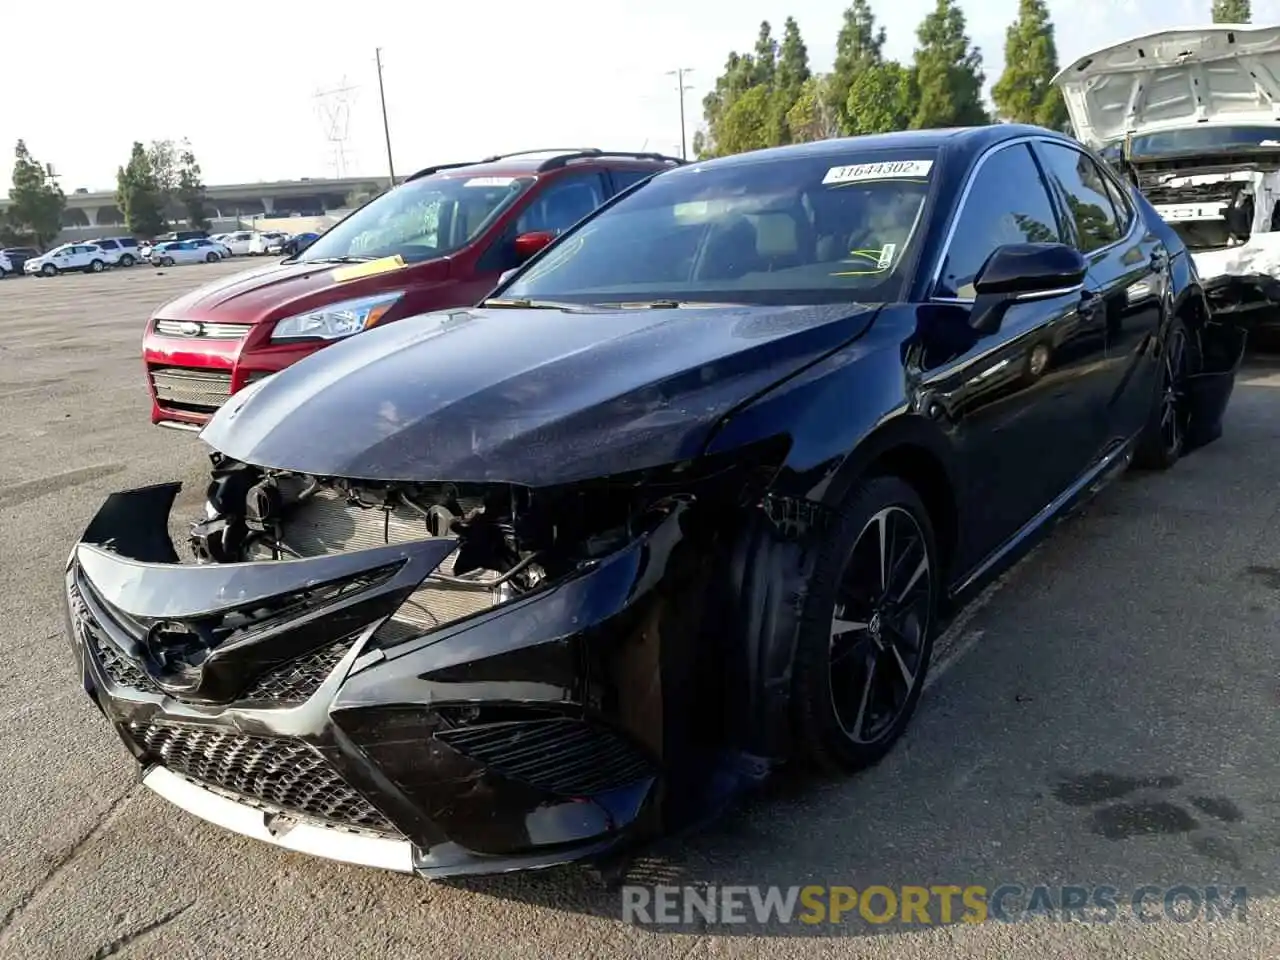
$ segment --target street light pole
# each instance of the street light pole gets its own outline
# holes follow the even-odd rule
[[[686,126],[685,111],[685,92],[693,88],[684,83],[685,75],[692,72],[692,68],[677,68],[676,70],[668,71],[665,75],[676,77],[679,100],[680,120],[681,142],[680,146],[681,154],[681,159],[687,160]]]
[[[381,55],[381,48],[376,48],[375,55],[377,69],[379,90],[389,173],[389,187],[394,187],[396,183],[389,130],[389,125],[386,106]]]

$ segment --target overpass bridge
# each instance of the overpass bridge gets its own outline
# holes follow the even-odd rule
[[[268,216],[287,217],[293,214],[311,215],[348,207],[347,196],[386,186],[386,178],[368,177],[347,178],[305,178],[293,180],[205,186],[210,220],[226,223]],[[63,217],[64,239],[106,231],[117,232],[125,226],[125,218],[117,204],[114,190],[68,193]],[[181,212],[174,210],[170,212],[170,221],[181,220]],[[9,206],[8,198],[0,198],[0,211]]]

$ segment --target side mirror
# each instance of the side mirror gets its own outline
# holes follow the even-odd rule
[[[555,238],[555,234],[549,231],[534,231],[517,236],[514,241],[515,254],[519,262],[523,263],[550,244]]]
[[[1077,291],[1082,285],[1089,266],[1080,251],[1071,246],[1057,243],[1021,243],[1004,245],[993,251],[974,280],[975,300],[971,316],[971,325],[981,333],[991,333],[998,329],[1004,314],[1013,302],[1050,298]]]

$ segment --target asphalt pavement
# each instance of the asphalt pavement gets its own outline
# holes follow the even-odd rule
[[[1162,475],[1130,474],[1107,490],[973,605],[953,628],[912,729],[880,766],[840,783],[784,776],[710,828],[657,846],[629,868],[634,884],[967,886],[1108,885],[1127,895],[1143,886],[1247,887],[1246,918],[1139,923],[1124,908],[1112,924],[1044,917],[1023,923],[872,924],[854,914],[839,924],[736,924],[658,928],[622,923],[620,893],[580,868],[462,882],[428,882],[310,859],[225,833],[169,806],[136,784],[134,765],[82,691],[62,632],[61,577],[66,554],[96,507],[111,490],[177,478],[188,482],[176,514],[198,511],[206,459],[198,437],[151,427],[140,352],[143,322],[154,306],[204,280],[248,265],[233,263],[0,282],[0,860],[0,958],[207,957],[227,958],[622,957],[804,956],[933,958],[1280,957],[1280,680],[1276,651],[1280,618],[1280,362],[1255,357],[1239,379],[1223,438]]]

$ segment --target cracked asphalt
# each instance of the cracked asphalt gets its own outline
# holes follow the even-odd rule
[[[960,619],[907,738],[879,767],[841,783],[781,778],[710,829],[656,847],[631,867],[631,882],[677,884],[1001,885],[1110,885],[1126,895],[1141,885],[1247,886],[1246,920],[1137,923],[1124,908],[1116,923],[869,924],[649,928],[621,923],[619,895],[579,868],[461,883],[432,883],[309,859],[224,833],[166,804],[135,784],[133,764],[81,691],[62,629],[59,582],[66,554],[101,499],[114,489],[179,478],[189,482],[176,514],[198,510],[205,455],[197,437],[151,428],[139,351],[142,323],[152,307],[210,276],[244,266],[221,264],[0,283],[0,950],[0,958],[207,957],[647,957],[1156,958],[1280,957],[1280,685],[1276,650],[1280,636],[1280,361],[1253,358],[1237,383],[1224,438],[1162,475],[1128,475],[1067,522]]]

